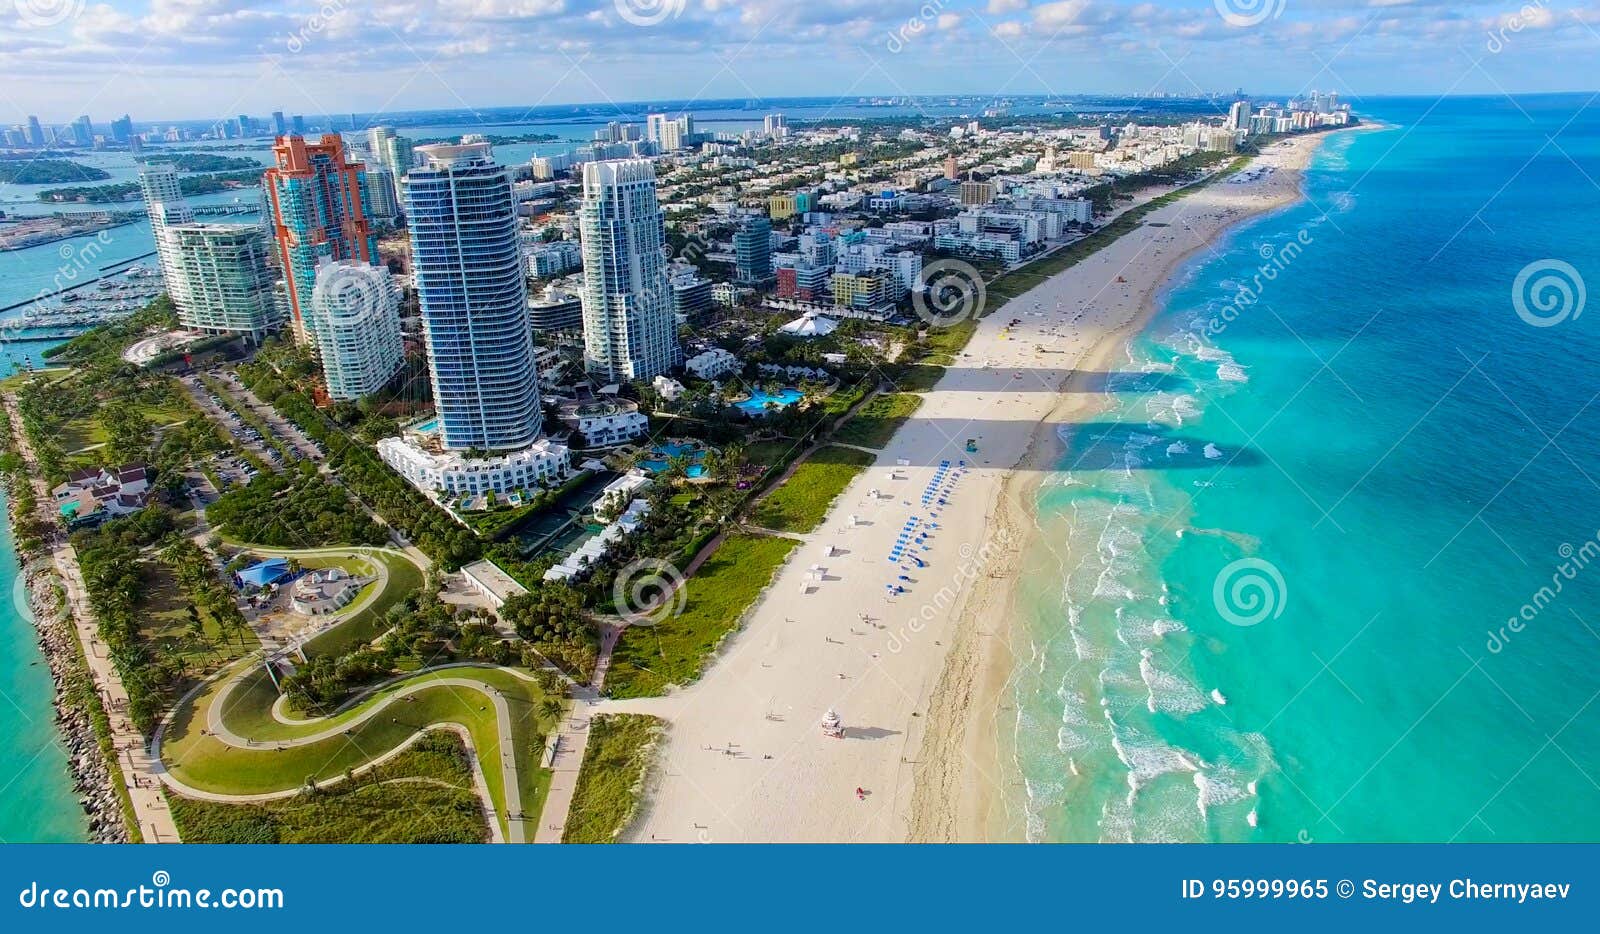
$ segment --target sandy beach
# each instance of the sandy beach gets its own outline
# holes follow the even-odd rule
[[[671,723],[639,817],[627,837],[636,842],[868,842],[1020,840],[1005,794],[1012,770],[996,720],[1011,667],[1013,583],[1032,530],[1032,501],[1039,481],[1061,454],[1057,428],[1098,408],[1103,377],[1130,335],[1154,313],[1157,292],[1183,260],[1243,219],[1286,206],[1301,197],[1301,172],[1324,136],[1280,142],[1246,168],[1249,178],[1212,183],[1145,216],[1142,225],[982,320],[967,348],[868,470],[843,491],[824,523],[804,540],[699,682],[665,698],[601,703],[596,711],[639,711],[663,716]],[[817,721],[832,708],[847,726],[843,739],[824,737]]]

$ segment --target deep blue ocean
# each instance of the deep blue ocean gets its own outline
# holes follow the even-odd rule
[[[1580,307],[1600,280],[1600,113],[1590,95],[1353,101],[1360,115],[1385,127],[1332,135],[1312,163],[1303,204],[1253,221],[1193,259],[1167,291],[1155,322],[1131,344],[1100,419],[1062,431],[1070,450],[1038,498],[1044,542],[1029,555],[1015,696],[1015,750],[1027,791],[1015,828],[1033,840],[1498,841],[1600,840],[1600,311]]]

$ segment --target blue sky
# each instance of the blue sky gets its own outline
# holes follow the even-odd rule
[[[733,98],[825,95],[1103,93],[1337,90],[1353,100],[1375,95],[1589,90],[1600,86],[1600,1],[1514,3],[1507,0],[965,0],[330,0],[0,0],[0,125],[17,122],[30,112],[57,123],[86,112],[99,121],[127,111],[139,119],[194,119],[277,110],[311,113],[688,98]]]

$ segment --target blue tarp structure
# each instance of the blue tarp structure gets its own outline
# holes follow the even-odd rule
[[[237,575],[241,585],[254,588],[266,586],[277,583],[291,576],[287,560],[282,558],[270,558],[242,570]]]

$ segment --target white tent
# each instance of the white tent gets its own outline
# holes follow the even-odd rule
[[[806,312],[803,316],[783,325],[780,330],[784,333],[797,337],[808,338],[823,337],[829,335],[840,325],[838,321],[815,312]]]

